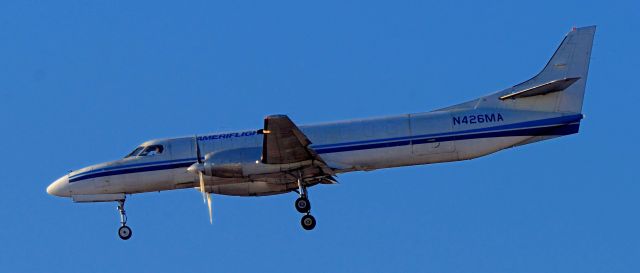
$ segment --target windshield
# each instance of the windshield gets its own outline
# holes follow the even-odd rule
[[[144,149],[144,147],[140,146],[135,149],[130,153],[126,156],[125,157],[125,158],[134,157],[132,156],[137,156],[140,152],[140,151]]]
[[[126,158],[140,156],[149,156],[158,155],[163,153],[164,149],[162,145],[151,145],[146,147],[142,146],[138,147],[135,149],[124,158]]]
[[[152,146],[148,146],[137,156],[151,156],[161,154],[163,151],[163,146],[159,145],[150,145]]]

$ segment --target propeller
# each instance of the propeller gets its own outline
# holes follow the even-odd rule
[[[204,165],[203,165],[201,153],[197,136],[195,136],[195,143],[196,157],[196,162],[187,169],[190,172],[198,172],[200,186],[200,190],[203,196],[203,202],[207,204],[209,213],[210,223],[212,223],[212,203],[211,194],[206,191],[204,176]]]
[[[207,203],[206,202],[206,192],[204,178],[203,173],[204,169],[202,165],[201,151],[200,151],[198,138],[195,135],[195,143],[197,168],[198,174],[199,172],[200,191],[202,192],[203,198],[203,202]]]

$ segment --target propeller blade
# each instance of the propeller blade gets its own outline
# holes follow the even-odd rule
[[[210,220],[210,224],[212,224],[212,200],[210,192],[209,194],[208,192],[207,197],[208,208]]]
[[[199,143],[197,135],[195,137],[195,144],[197,145],[195,145],[197,161],[198,163],[202,163],[201,158],[201,154],[200,150]]]
[[[208,207],[210,222],[212,225],[212,203],[211,194],[206,192],[204,177],[203,172],[202,170],[198,170],[200,186],[200,190],[202,193],[204,202],[207,203]],[[199,164],[202,164],[201,153],[199,145],[199,143],[197,135],[196,135],[194,141],[195,139],[195,146],[197,161],[198,165],[195,166],[202,166]]]
[[[202,192],[203,198],[203,202],[206,202],[206,193],[204,177],[202,172],[199,172],[200,186],[200,191]]]

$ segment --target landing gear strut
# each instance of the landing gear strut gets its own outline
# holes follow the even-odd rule
[[[299,198],[295,202],[295,207],[298,212],[306,214],[301,218],[301,223],[302,227],[306,230],[312,230],[316,225],[316,221],[314,217],[310,213],[311,205],[308,199],[308,194],[306,186],[302,185],[302,180],[299,175],[298,181],[297,179]]]
[[[118,203],[118,208],[117,206],[120,216],[120,222],[121,226],[118,230],[118,234],[121,239],[124,240],[128,240],[132,235],[132,230],[126,225],[127,219],[126,212],[124,208],[125,200],[119,200]]]

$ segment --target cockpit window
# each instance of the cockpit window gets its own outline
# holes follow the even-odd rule
[[[138,147],[133,151],[124,158],[126,158],[140,156],[151,156],[161,154],[164,150],[163,146],[161,145],[151,145],[146,147],[142,146]]]
[[[151,145],[144,148],[144,150],[137,156],[150,156],[155,155],[162,154],[163,150],[164,150],[162,145]]]
[[[141,146],[139,147],[138,147],[133,151],[124,158],[127,158],[136,156],[145,148]]]

